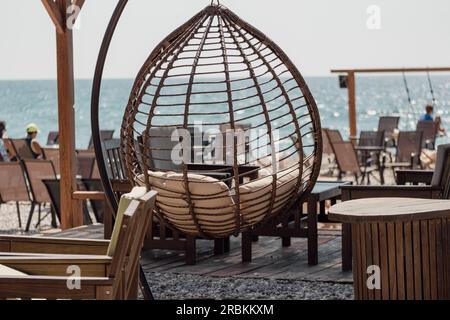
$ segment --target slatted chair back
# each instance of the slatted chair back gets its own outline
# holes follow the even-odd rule
[[[179,141],[172,141],[171,137],[176,127],[152,127],[149,132],[149,137],[147,142],[141,140],[140,144],[142,144],[141,152],[145,160],[146,157],[150,168],[154,171],[180,171],[181,165],[173,163],[171,154],[175,146],[179,144]]]
[[[436,162],[435,169],[431,183],[432,186],[440,186],[442,189],[442,199],[450,199],[450,144],[444,144],[438,146],[437,151],[437,157]]]
[[[56,173],[54,169],[53,163],[49,160],[23,160],[23,163],[28,180],[33,199],[37,203],[52,203],[50,196],[44,183],[43,182],[44,179],[56,179]]]
[[[334,154],[333,153],[333,152],[331,144],[329,140],[328,135],[326,132],[328,129],[324,128],[322,128],[322,136],[323,150],[323,154],[328,155]]]
[[[9,139],[13,147],[15,155],[16,155],[18,159],[34,159],[34,157],[31,149],[25,139]]]
[[[361,131],[360,133],[360,137],[358,142],[358,146],[383,146],[384,142],[384,131]]]
[[[418,121],[416,131],[421,131],[423,135],[422,137],[423,141],[423,146],[424,148],[433,149],[435,148],[435,144],[437,131],[436,125],[434,121]]]
[[[58,145],[59,143],[59,132],[57,131],[50,131],[48,134],[47,141],[46,145],[49,146]]]
[[[384,116],[379,118],[378,129],[378,131],[384,131],[385,135],[385,138],[390,139],[392,138],[394,132],[398,127],[400,117],[392,116]]]
[[[42,148],[43,152],[44,159],[52,161],[55,171],[57,175],[60,175],[60,158],[59,149],[57,148]]]
[[[352,173],[358,176],[362,173],[361,172],[357,154],[355,150],[352,142],[346,141],[336,142],[332,143],[333,150],[335,155],[339,170],[342,172]]]
[[[124,298],[130,295],[134,283],[133,279],[137,279],[140,254],[144,242],[144,238],[149,225],[156,197],[156,192],[152,191],[146,193],[145,188],[139,187],[133,189],[130,193],[122,196],[116,217],[116,221],[107,254],[113,257],[110,270],[110,277],[114,279],[113,294],[116,298]]]
[[[0,197],[3,202],[18,201],[31,201],[30,195],[28,189],[25,178],[24,172],[22,166],[20,162],[0,162]]]
[[[396,162],[410,162],[413,160],[418,160],[421,152],[422,146],[422,131],[400,131],[398,137]]]
[[[120,139],[111,139],[103,141],[103,148],[106,161],[108,165],[106,166],[109,178],[111,179],[127,180],[127,174],[124,165],[122,154],[120,147]]]
[[[108,140],[112,139],[114,134],[114,130],[100,130],[100,137],[101,141]],[[88,145],[88,149],[94,149],[93,139],[91,135],[91,137]]]

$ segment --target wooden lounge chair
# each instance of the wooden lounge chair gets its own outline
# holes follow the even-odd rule
[[[361,185],[367,177],[367,183],[370,184],[370,175],[375,170],[367,165],[362,165],[362,169],[361,167],[356,150],[355,150],[352,142],[344,141],[342,142],[333,142],[331,143],[336,159],[336,161],[338,166],[339,174],[338,176],[340,180],[344,174],[349,174],[353,175],[356,183]]]
[[[17,159],[19,160],[30,159],[34,159],[34,157],[31,149],[27,143],[25,139],[8,139],[10,142],[14,150],[13,152]]]
[[[398,128],[400,117],[392,116],[384,116],[379,118],[378,129],[378,131],[384,131],[384,135],[385,145],[387,147],[395,147],[394,131]]]
[[[438,146],[437,160],[435,170],[430,185],[406,185],[384,186],[345,186],[341,187],[342,191],[342,201],[364,198],[383,197],[406,197],[417,198],[440,199],[450,199],[450,144]],[[351,270],[351,235],[349,226],[343,223],[342,230],[343,270]],[[410,171],[409,176],[415,175]]]
[[[60,158],[59,149],[57,148],[42,148],[43,152],[43,156],[45,160],[50,160],[53,164],[55,171],[57,175],[60,175]]]
[[[24,172],[22,166],[21,162],[0,162],[0,197],[3,203],[12,202],[16,203],[19,227],[22,228],[22,225],[20,213],[20,207],[19,202],[28,202],[31,204],[31,208],[29,214],[31,217],[35,205],[28,190],[27,184]]]
[[[418,121],[416,130],[422,132],[423,146],[423,148],[428,148],[426,149],[434,150],[435,148],[436,137],[437,131],[436,125],[434,121]]]
[[[156,194],[154,191],[146,192],[144,188],[135,188],[132,192],[122,197],[117,215],[117,220],[111,240],[90,240],[55,238],[0,236],[0,271],[0,298],[19,298],[74,299],[137,299],[139,258],[144,238],[152,213]],[[79,287],[70,289],[67,284],[76,280],[68,274],[70,266],[79,266],[81,273]]]
[[[395,177],[395,170],[401,168],[407,169],[405,168],[413,169],[418,166],[420,167],[420,156],[422,148],[422,131],[402,131],[398,133],[397,149],[397,153],[393,162],[386,162],[386,157],[383,158],[383,168],[392,169]]]
[[[50,160],[22,160],[24,169],[27,177],[28,182],[31,195],[33,200],[32,205],[32,209],[29,215],[25,231],[29,231],[31,222],[35,207],[38,206],[38,223],[36,224],[36,228],[40,224],[41,218],[41,209],[43,204],[48,203],[52,203],[51,199],[47,190],[43,182],[44,179],[56,179],[56,173],[54,169],[53,164]]]

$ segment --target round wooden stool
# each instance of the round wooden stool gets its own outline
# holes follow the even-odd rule
[[[353,260],[353,272],[355,295],[355,299],[450,299],[450,200],[399,198],[367,198],[340,203],[330,208],[328,219],[351,224]]]

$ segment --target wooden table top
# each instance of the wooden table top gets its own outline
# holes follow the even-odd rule
[[[392,198],[367,198],[342,202],[331,207],[328,215],[330,220],[348,223],[359,222],[381,222],[412,221],[425,220],[446,217],[450,218],[450,200],[430,199],[404,198],[390,197]]]

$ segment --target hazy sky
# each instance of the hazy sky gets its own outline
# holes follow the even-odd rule
[[[329,75],[330,68],[341,67],[376,67],[439,66],[450,65],[450,0],[444,0],[224,0],[220,2],[265,33],[283,48],[304,75]],[[56,78],[55,53],[55,33],[54,28],[40,0],[1,0],[0,23],[0,79],[39,79]],[[209,0],[130,0],[113,42],[104,76],[111,78],[133,78],[153,47],[165,36],[209,3]],[[113,0],[87,0],[81,15],[81,28],[75,31],[75,72],[77,78],[92,78],[96,57],[105,28],[117,1]],[[380,29],[372,30],[367,27],[368,9],[372,4],[380,8]]]

